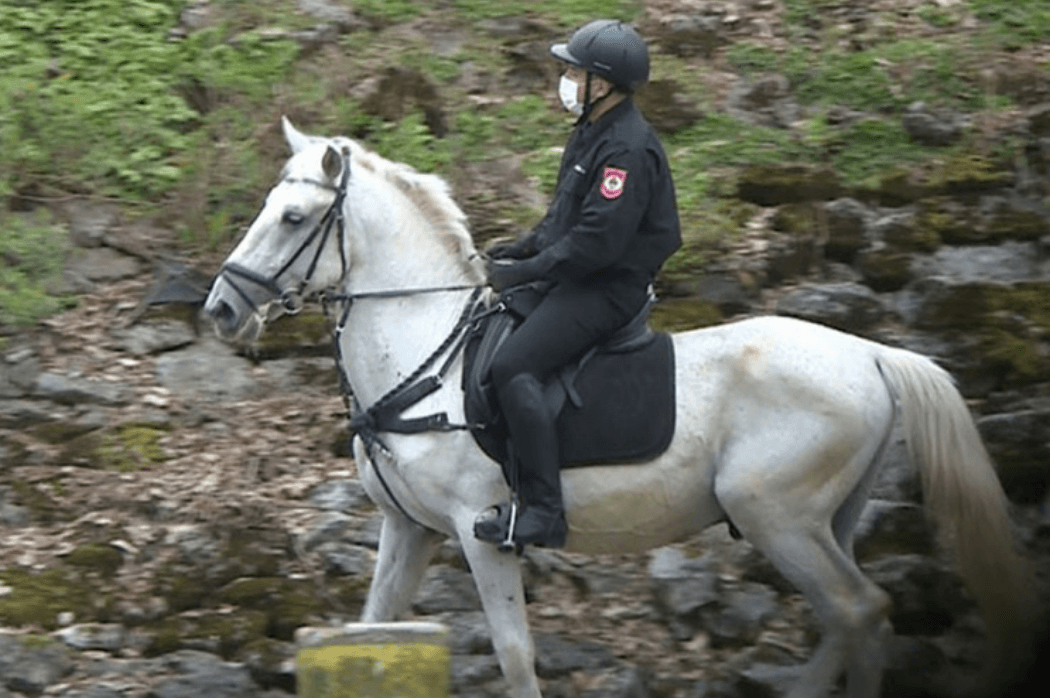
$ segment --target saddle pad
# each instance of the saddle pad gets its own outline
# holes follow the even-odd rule
[[[557,425],[563,468],[597,464],[626,463],[653,459],[669,447],[675,431],[675,389],[674,350],[671,336],[659,332],[643,349],[626,353],[597,353],[576,376],[574,386],[582,401],[582,408],[567,401],[557,420]]]

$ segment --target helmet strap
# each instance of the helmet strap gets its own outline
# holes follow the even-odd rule
[[[583,110],[580,119],[581,122],[588,119],[594,105],[591,102],[592,73],[588,70],[586,72],[583,102]]]
[[[584,90],[583,110],[577,124],[589,119],[591,113],[597,105],[617,91],[615,88],[610,90],[603,95],[591,102],[592,74],[588,69],[586,76]]]

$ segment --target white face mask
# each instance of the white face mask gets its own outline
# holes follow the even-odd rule
[[[581,116],[583,112],[583,105],[577,100],[578,88],[578,84],[563,74],[560,79],[558,91],[561,102],[566,110],[576,116]]]

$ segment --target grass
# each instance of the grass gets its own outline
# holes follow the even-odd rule
[[[32,324],[38,319],[68,307],[75,303],[75,298],[48,290],[60,281],[65,254],[69,244],[65,229],[56,224],[45,209],[36,213],[27,215],[0,214],[0,309],[0,325],[21,326]]]
[[[12,2],[0,7],[0,197],[29,201],[70,193],[142,203],[167,214],[187,248],[222,250],[252,216],[286,154],[276,123],[284,112],[313,133],[353,135],[389,158],[456,179],[464,165],[494,157],[518,156],[525,176],[534,177],[550,193],[569,122],[540,87],[508,84],[510,39],[485,31],[482,22],[521,15],[563,34],[598,16],[637,22],[646,17],[640,0],[533,0],[514,9],[496,0],[451,0],[437,5],[414,0],[359,0],[352,10],[373,21],[373,27],[344,34],[336,44],[305,55],[297,43],[270,30],[300,30],[318,23],[287,0],[215,0],[211,5],[214,23],[179,42],[169,39],[186,0],[63,0],[50,3]],[[846,183],[872,182],[886,166],[920,163],[944,153],[912,145],[899,125],[899,114],[914,101],[966,110],[998,111],[1014,107],[1007,98],[991,99],[979,89],[979,73],[991,52],[1029,47],[1050,37],[1050,7],[1042,0],[967,0],[952,6],[921,5],[912,17],[872,15],[872,25],[855,36],[842,31],[834,13],[838,0],[784,0],[789,49],[734,36],[724,51],[725,63],[747,77],[776,71],[790,78],[793,96],[808,110],[803,126],[792,131],[748,126],[725,116],[702,85],[709,63],[670,55],[653,46],[653,76],[678,80],[683,97],[701,106],[707,115],[688,129],[663,138],[674,167],[684,223],[691,229],[709,228],[714,239],[730,231],[737,216],[722,211],[735,168],[755,164],[796,161],[834,165]],[[450,131],[440,138],[429,132],[418,109],[391,123],[362,112],[354,89],[392,64],[417,70],[436,86]],[[68,302],[45,293],[47,272],[9,260],[0,267],[0,323],[28,323]],[[390,26],[420,19],[447,25],[465,38],[451,54],[436,55],[426,33]],[[27,240],[2,245],[38,245],[41,235],[57,236],[54,225],[22,222],[6,229]],[[865,112],[868,117],[847,126],[831,126],[823,116],[833,104]],[[908,37],[886,29],[898,18],[929,27],[936,35]],[[461,79],[469,72],[493,89],[471,94]],[[969,12],[982,23],[976,30],[955,31]],[[506,218],[521,218],[520,202],[506,201]],[[8,260],[26,256],[15,249]]]

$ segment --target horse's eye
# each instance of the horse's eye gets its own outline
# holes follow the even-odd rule
[[[282,221],[287,224],[293,226],[297,226],[303,223],[305,219],[304,215],[295,211],[286,211],[282,217]]]

